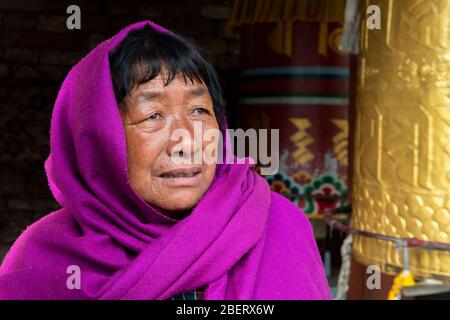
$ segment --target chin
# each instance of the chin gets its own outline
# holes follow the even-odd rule
[[[177,192],[177,194],[165,199],[164,203],[158,203],[158,207],[159,207],[164,211],[169,213],[171,212],[176,213],[180,213],[184,212],[191,211],[197,203],[201,197],[200,195],[196,194],[186,194],[182,192]]]
[[[191,210],[194,208],[198,201],[195,199],[196,200],[188,201],[182,201],[168,206],[166,210],[173,211],[184,211]]]

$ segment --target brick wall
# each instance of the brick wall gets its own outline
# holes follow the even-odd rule
[[[227,31],[225,27],[230,8],[230,1],[207,0],[171,1],[136,0],[106,1],[18,0],[0,0],[0,207],[0,260],[18,235],[31,223],[57,207],[48,188],[43,163],[49,152],[49,127],[51,113],[59,86],[72,65],[89,52],[96,44],[118,32],[122,27],[137,21],[149,19],[174,31],[192,37],[207,53],[207,57],[218,70],[229,106],[235,105],[235,87],[239,55],[239,43],[238,36]],[[67,30],[66,25],[66,7],[76,3],[81,9],[81,30]],[[233,108],[229,107],[228,113],[233,121]]]

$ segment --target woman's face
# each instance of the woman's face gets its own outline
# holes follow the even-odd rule
[[[202,160],[205,149],[211,142],[203,139],[194,138],[194,122],[197,127],[200,123],[203,131],[210,129],[218,129],[218,124],[214,112],[211,98],[205,83],[185,81],[182,75],[177,75],[169,85],[164,86],[164,75],[162,71],[158,77],[133,89],[131,93],[124,99],[125,107],[121,113],[126,135],[129,181],[135,192],[148,203],[172,218],[179,218],[188,214],[210,186],[214,177],[216,163]],[[178,136],[182,129],[183,137]]]

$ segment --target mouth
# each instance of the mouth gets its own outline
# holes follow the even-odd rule
[[[193,177],[201,173],[202,170],[201,167],[194,167],[190,168],[179,168],[168,171],[158,175],[162,178],[188,178]]]
[[[166,171],[159,175],[158,177],[162,179],[164,182],[166,184],[173,187],[186,187],[193,186],[197,185],[200,181],[202,174],[202,167],[200,166],[192,167],[178,168]]]

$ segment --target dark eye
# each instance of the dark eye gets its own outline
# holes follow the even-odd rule
[[[209,114],[209,110],[208,110],[204,108],[196,108],[194,111],[194,113],[198,115]]]
[[[157,120],[161,118],[161,114],[159,113],[155,113],[151,115],[147,118],[150,120]]]

